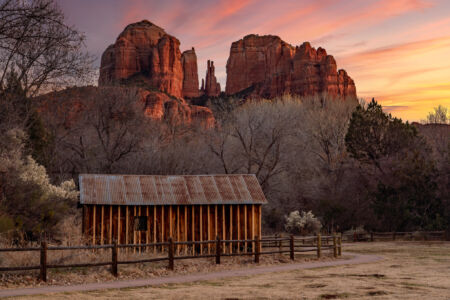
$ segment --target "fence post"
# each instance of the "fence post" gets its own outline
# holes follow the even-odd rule
[[[342,254],[342,233],[339,233],[338,238],[338,256],[341,256]]]
[[[220,260],[221,244],[219,234],[216,238],[216,264],[220,264]]]
[[[118,250],[117,243],[115,240],[111,249],[112,251],[112,262],[111,271],[113,276],[118,277]]]
[[[293,260],[294,260],[294,235],[291,235],[290,238],[290,259]]]
[[[47,280],[47,243],[44,241],[41,242],[40,259],[40,275],[39,279],[42,281],[46,282]]]
[[[317,258],[320,258],[321,256],[321,235],[319,232],[317,235]]]
[[[370,234],[371,243],[372,242],[374,242],[374,235],[372,231]]]
[[[279,251],[282,251],[282,234],[280,234],[279,237],[279,244],[278,242]]]
[[[169,242],[168,257],[169,262],[168,269],[170,270],[174,270],[174,245],[172,237],[169,237],[168,242]]]
[[[259,236],[255,236],[255,257],[254,259],[255,263],[259,263],[260,249],[259,244],[260,246],[260,243]]]
[[[337,258],[338,254],[337,238],[335,233],[334,235],[333,233],[333,254],[334,258]]]

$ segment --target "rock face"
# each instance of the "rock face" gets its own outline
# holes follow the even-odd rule
[[[183,97],[188,98],[194,98],[199,96],[199,83],[198,76],[197,57],[194,48],[190,50],[184,51],[181,58],[181,62],[183,69]]]
[[[99,82],[99,86],[106,85],[137,75],[143,75],[147,83],[151,86],[176,97],[182,97],[183,75],[183,70],[181,62],[181,53],[179,49],[180,41],[172,36],[167,34],[163,29],[146,20],[128,25],[118,37],[115,44],[109,46],[102,55]]]
[[[215,71],[214,62],[209,60],[207,62],[206,80],[204,81],[202,78],[202,83],[201,92],[205,95],[211,97],[216,97],[220,95],[221,90],[220,83],[218,83],[215,75]]]
[[[188,104],[182,99],[174,99],[163,93],[148,91],[141,91],[141,99],[144,103],[144,111],[146,116],[155,120],[164,120],[173,125],[178,125],[198,123],[206,128],[210,128],[214,126],[215,120],[213,114],[209,108]]]
[[[301,95],[312,95],[325,92],[331,95],[346,98],[356,98],[356,88],[354,82],[343,69],[338,71],[335,59],[322,48],[314,49],[307,41],[299,47],[295,47],[283,41],[279,37],[269,35],[263,36],[249,35],[232,44],[226,67],[227,71],[226,94],[230,95],[247,91],[251,94],[270,98],[287,93]]]

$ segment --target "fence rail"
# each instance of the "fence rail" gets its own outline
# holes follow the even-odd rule
[[[219,236],[215,240],[197,241],[185,241],[181,242],[175,241],[171,238],[166,242],[144,244],[117,244],[70,246],[48,246],[46,242],[42,242],[40,247],[16,248],[0,248],[0,252],[33,251],[40,252],[40,266],[0,267],[0,272],[20,271],[31,270],[40,270],[39,279],[43,281],[47,281],[47,269],[57,268],[93,267],[104,266],[111,266],[111,272],[114,276],[118,277],[118,265],[125,264],[150,263],[155,262],[168,261],[168,269],[173,270],[175,260],[203,258],[215,258],[216,265],[221,263],[221,257],[240,256],[254,256],[254,262],[258,264],[261,255],[289,253],[291,261],[295,259],[295,253],[315,252],[319,259],[323,250],[332,248],[334,257],[340,256],[342,252],[342,239],[341,235],[327,236],[323,236],[319,235],[311,237],[295,237],[292,235],[289,237],[267,237],[244,240],[221,240]],[[47,259],[48,251],[65,250],[95,250],[97,249],[111,249],[111,260],[104,262],[65,264],[48,264]],[[166,247],[168,256],[152,258],[132,260],[118,260],[119,248],[137,248],[152,247],[155,246]],[[176,255],[175,249],[177,245],[186,245],[194,246],[200,244],[215,244],[215,254],[185,255]],[[254,243],[255,245],[251,252],[221,253],[228,246],[222,246],[226,243],[230,244],[237,243]],[[262,251],[262,248],[278,248],[278,250]],[[333,243],[332,245],[328,245],[330,237]],[[301,244],[297,243],[300,241],[304,242]],[[306,245],[305,241],[310,242]]]
[[[415,232],[380,232],[348,233],[343,233],[342,236],[345,241],[348,242],[370,241],[372,242],[378,240],[384,241],[391,240],[393,241],[398,240],[422,240],[426,241],[431,240],[446,240],[447,231],[417,231]]]

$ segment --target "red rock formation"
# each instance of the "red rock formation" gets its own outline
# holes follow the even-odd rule
[[[202,85],[201,89],[202,93],[208,96],[212,97],[216,97],[220,95],[221,90],[220,83],[218,83],[215,75],[215,71],[214,62],[209,60],[207,62],[206,80],[204,81],[202,78]]]
[[[141,74],[149,85],[177,97],[182,97],[183,75],[183,70],[181,62],[181,53],[179,49],[180,41],[172,36],[167,34],[163,29],[146,20],[139,22],[128,25],[125,29],[118,37],[115,43],[107,48],[102,56],[100,70],[99,85],[106,85]]]
[[[207,128],[214,127],[215,119],[212,112],[209,108],[187,104],[183,99],[174,99],[163,93],[148,91],[141,91],[141,101],[144,101],[144,111],[146,116],[155,120],[165,120],[174,125],[182,125],[198,123]]]
[[[247,89],[249,93],[264,97],[273,97],[287,93],[302,95],[312,95],[325,92],[333,96],[356,98],[356,89],[353,81],[344,70],[337,71],[336,61],[322,48],[314,49],[307,41],[299,47],[294,47],[275,36],[265,35],[267,36],[249,35],[232,44],[229,58],[227,62],[227,74],[226,93],[229,95],[241,92]]]
[[[196,54],[194,48],[190,50],[184,51],[182,54],[181,61],[183,68],[183,75],[184,73],[183,82],[183,97],[188,98],[194,98],[199,96],[199,83],[198,76],[197,59]]]

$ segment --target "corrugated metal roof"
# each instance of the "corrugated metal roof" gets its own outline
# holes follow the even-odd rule
[[[267,201],[255,175],[248,174],[240,175],[183,175],[171,176],[149,175],[116,175],[80,174],[80,204],[142,205],[164,205],[207,204],[265,204]]]

